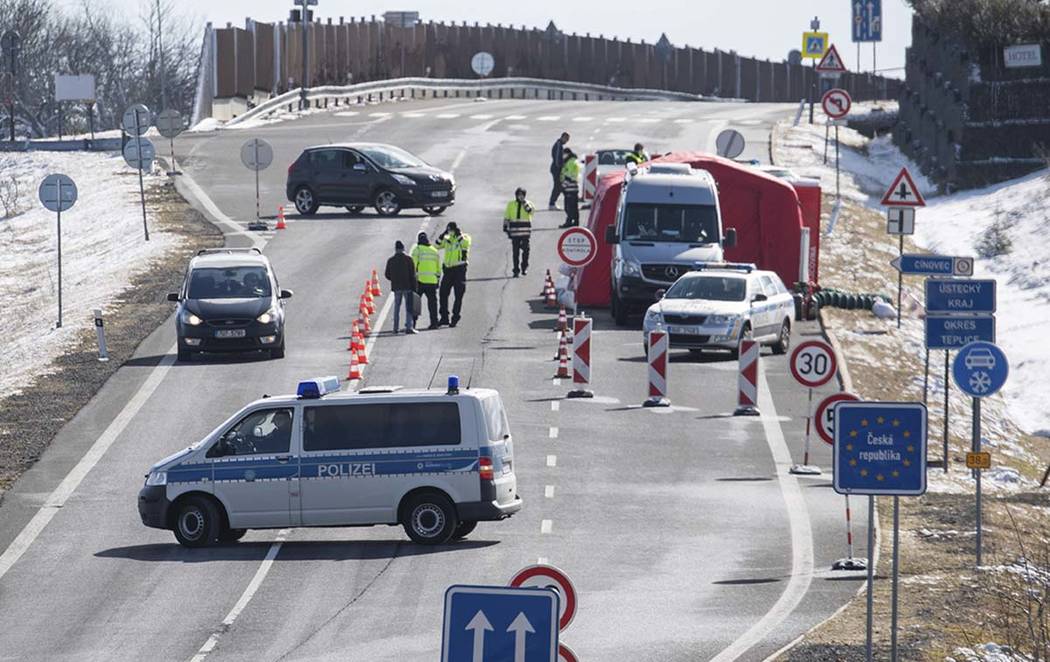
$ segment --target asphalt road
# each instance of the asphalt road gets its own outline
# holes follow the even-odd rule
[[[255,214],[254,179],[239,163],[239,147],[249,136],[273,143],[276,163],[260,177],[264,215],[272,215],[284,200],[285,167],[307,145],[360,139],[396,143],[457,174],[457,205],[438,220],[413,211],[394,219],[348,216],[332,208],[306,220],[289,213],[289,230],[267,234],[267,249],[284,287],[291,288],[287,358],[223,357],[173,365],[174,324],[162,325],[63,431],[43,458],[6,495],[0,515],[0,605],[0,660],[436,660],[439,651],[443,593],[450,584],[505,584],[520,567],[542,560],[565,569],[580,592],[579,613],[561,638],[584,660],[760,660],[828,616],[855,594],[862,577],[829,572],[832,561],[845,555],[844,500],[830,490],[830,449],[816,440],[813,458],[826,475],[799,479],[786,474],[792,458],[800,460],[807,394],[791,380],[785,358],[763,354],[762,418],[734,418],[736,362],[674,353],[670,366],[671,411],[641,410],[647,382],[639,329],[615,329],[604,311],[594,311],[593,402],[565,400],[569,385],[555,383],[553,316],[537,297],[544,269],[557,267],[554,245],[561,213],[539,212],[529,276],[510,279],[509,243],[501,232],[501,209],[519,184],[545,209],[549,145],[564,127],[579,150],[644,142],[651,151],[712,148],[718,130],[737,127],[750,142],[744,156],[767,161],[770,124],[792,108],[772,105],[450,100],[354,108],[354,115],[314,114],[293,122],[184,137],[176,143],[182,166],[222,213],[232,219],[230,242],[250,240],[236,229]],[[464,316],[459,327],[407,336],[379,335],[365,377],[366,384],[443,385],[448,373],[502,392],[513,428],[522,512],[506,522],[482,524],[465,542],[438,548],[415,547],[397,527],[250,532],[240,544],[209,550],[184,550],[169,533],[141,526],[134,501],[150,464],[200,438],[240,406],[264,393],[292,392],[300,377],[346,373],[346,333],[364,280],[384,264],[398,238],[410,245],[419,229],[436,232],[453,219],[474,238]],[[858,534],[867,523],[859,501],[853,513]],[[793,340],[818,332],[803,324]]]

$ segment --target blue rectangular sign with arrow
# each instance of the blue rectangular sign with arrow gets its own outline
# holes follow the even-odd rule
[[[455,585],[446,590],[441,662],[558,662],[559,594],[552,589]]]
[[[843,401],[834,406],[834,426],[835,442],[833,446],[834,490],[840,494],[887,495],[911,496],[923,494],[926,490],[926,456],[927,410],[922,403]]]
[[[979,341],[995,342],[995,317],[990,315],[928,315],[925,320],[925,326],[926,348],[931,349],[960,349],[971,342]]]
[[[937,279],[927,279],[925,284],[927,313],[994,313],[996,309],[996,281],[991,279],[986,280],[966,279],[947,280]]]
[[[955,277],[968,277],[973,275],[973,258],[941,255],[915,254],[904,254],[891,260],[890,264],[901,273],[907,275],[921,275]]]
[[[852,0],[852,42],[877,42],[882,41],[882,15],[881,0]]]

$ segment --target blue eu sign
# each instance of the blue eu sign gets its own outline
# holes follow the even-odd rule
[[[833,448],[834,490],[841,494],[886,495],[922,495],[926,490],[926,454],[927,410],[922,403],[858,402],[843,401],[835,406],[834,415],[835,442]]]
[[[976,398],[987,397],[999,391],[1008,379],[1009,367],[1005,353],[992,342],[977,341],[967,344],[957,354],[953,364],[953,377],[955,382],[964,393]]]
[[[446,590],[441,662],[558,662],[559,594],[552,589],[454,585]]]

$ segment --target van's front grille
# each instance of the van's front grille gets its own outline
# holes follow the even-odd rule
[[[207,320],[206,322],[209,327],[223,329],[238,328],[247,326],[252,321],[248,318],[225,318],[221,319],[215,319]]]
[[[643,276],[649,280],[667,283],[673,283],[682,275],[690,271],[689,266],[674,264],[642,264],[642,270]]]

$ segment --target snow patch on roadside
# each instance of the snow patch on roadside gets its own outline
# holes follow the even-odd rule
[[[0,374],[0,398],[14,393],[46,371],[53,360],[74,345],[81,331],[93,325],[92,310],[112,303],[129,284],[132,276],[174,245],[175,237],[151,228],[150,241],[144,242],[137,179],[118,154],[96,153],[32,152],[0,155],[0,173],[18,179],[20,194],[19,215],[0,221],[0,295],[4,308],[0,320],[0,335],[4,340],[4,369]],[[57,330],[57,255],[55,214],[41,207],[37,193],[40,181],[50,173],[65,173],[76,182],[79,197],[74,207],[62,215],[63,287],[63,327]],[[145,180],[148,186],[163,179],[150,173]]]
[[[1033,658],[1014,652],[1010,647],[993,643],[985,643],[972,647],[961,647],[954,649],[952,657],[946,657],[945,662],[1027,662]]]

